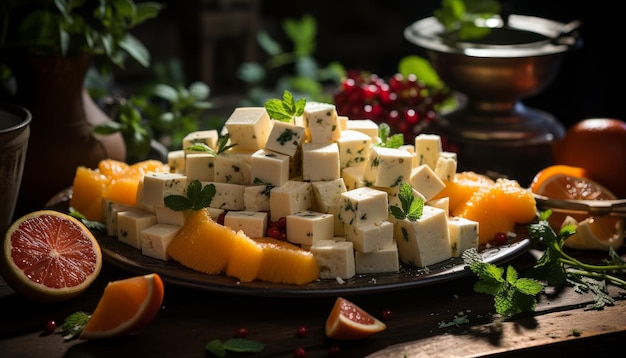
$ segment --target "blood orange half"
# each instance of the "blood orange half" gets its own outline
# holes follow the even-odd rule
[[[9,228],[5,236],[2,255],[0,262],[0,272],[8,284],[17,292],[33,300],[43,302],[55,302],[67,300],[78,295],[88,288],[98,275],[102,265],[102,256],[100,246],[90,231],[78,220],[68,215],[53,210],[41,210],[25,215],[14,222]]]
[[[386,325],[382,322],[358,306],[342,297],[338,297],[327,319],[325,327],[325,333],[328,338],[339,340],[355,340],[364,339],[374,334],[382,331],[386,329]]]

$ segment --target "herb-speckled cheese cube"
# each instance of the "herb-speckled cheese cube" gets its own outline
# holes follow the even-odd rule
[[[321,212],[332,214],[334,219],[334,233],[338,236],[343,235],[344,231],[343,223],[339,219],[339,212],[341,205],[341,194],[347,191],[347,189],[342,178],[330,181],[321,181],[311,182],[314,196],[314,203],[313,207],[317,210]]]
[[[304,142],[306,138],[305,128],[304,127],[285,122],[275,121],[272,128],[266,143],[265,148],[275,152],[287,155],[291,157],[295,156],[298,150]]]
[[[345,168],[341,170],[341,176],[346,186],[347,190],[352,190],[357,188],[367,186],[363,178],[365,167],[363,166],[359,166],[357,167],[351,167]]]
[[[334,180],[340,178],[340,169],[339,150],[336,143],[326,144],[305,143],[303,146],[302,171],[303,180],[308,181]]]
[[[274,220],[297,212],[311,209],[313,204],[313,196],[311,183],[293,180],[289,180],[282,186],[272,188],[270,192],[270,210],[271,216]]]
[[[478,248],[479,228],[479,223],[475,221],[464,218],[456,217],[448,217],[448,226],[450,234],[451,254],[454,257],[460,257],[463,252],[464,251],[470,248]]]
[[[212,183],[215,187],[215,194],[209,206],[212,208],[227,210],[244,210],[245,208],[244,196],[246,185],[215,182],[202,182],[203,187]]]
[[[184,174],[185,170],[186,159],[184,150],[179,150],[169,151],[167,155],[167,161],[170,172]]]
[[[283,185],[289,178],[289,161],[290,159],[288,155],[282,154],[266,149],[259,149],[251,155],[251,178],[253,184],[279,186]]]
[[[214,167],[215,155],[207,152],[203,153],[197,153],[187,154],[186,157],[185,173],[189,181],[195,180],[204,181],[214,181]]]
[[[224,226],[230,227],[233,231],[243,231],[247,236],[252,238],[265,236],[268,220],[268,212],[236,211],[228,211],[224,218]]]
[[[141,250],[141,241],[140,232],[145,229],[156,224],[157,224],[157,217],[153,214],[136,209],[120,212],[118,214],[118,234],[117,236],[120,241],[133,247]]]
[[[345,229],[346,239],[353,243],[355,250],[365,253],[379,250],[392,245],[393,243],[394,225],[389,221],[383,221],[381,222],[358,226],[346,225]]]
[[[439,208],[443,210],[448,214],[449,214],[450,208],[450,198],[448,197],[443,197],[441,198],[433,199],[426,201],[426,203],[425,204],[430,206]]]
[[[308,139],[310,143],[327,144],[335,142],[341,137],[341,127],[338,118],[335,105],[326,103],[312,102],[307,102],[304,109],[303,118]]]
[[[267,112],[264,107],[237,107],[226,121],[224,126],[228,133],[231,144],[236,144],[238,150],[254,151],[265,147],[269,134],[271,130],[272,122]]]
[[[427,164],[422,164],[412,170],[408,182],[412,187],[422,194],[426,201],[430,200],[437,194],[444,189],[446,185],[432,169]]]
[[[410,176],[413,165],[412,155],[408,151],[391,148],[372,146],[366,166],[365,164],[364,177],[365,182],[373,186],[382,187],[392,187],[399,186],[403,181],[407,181]]]
[[[386,192],[367,187],[363,187],[354,189],[341,194],[341,205],[339,213],[339,219],[345,224],[354,226],[358,226],[370,224],[379,223],[388,219],[388,200]]]
[[[188,150],[187,148],[195,144],[205,144],[213,150],[217,150],[217,144],[219,137],[219,132],[215,129],[210,130],[205,130],[190,132],[183,138],[182,143],[182,148],[187,154],[197,152],[192,150]]]
[[[388,195],[388,206],[396,206],[402,208],[402,204],[399,197],[400,186],[390,188],[380,187],[375,187],[375,189],[385,191]],[[419,192],[414,188],[411,187],[414,199],[419,197],[426,202],[426,200],[420,192]],[[389,220],[393,222],[397,219],[390,215]]]
[[[167,248],[180,229],[180,226],[167,224],[156,224],[141,231],[140,233],[142,254],[154,258],[165,261],[171,260],[171,256],[167,254]]]
[[[158,173],[150,172],[143,176],[143,204],[155,207],[165,207],[164,198],[170,195],[178,195],[185,196],[187,185],[187,178],[185,175],[174,173]]]
[[[157,218],[157,222],[162,224],[166,224],[182,226],[186,220],[190,213],[191,212],[187,210],[181,211],[176,211],[171,209],[167,207],[155,207],[155,214]]]
[[[351,119],[346,122],[346,130],[353,130],[361,132],[367,135],[371,138],[373,143],[378,143],[379,139],[378,134],[379,129],[377,123],[370,119]]]
[[[425,164],[429,166],[433,171],[436,167],[437,161],[442,150],[441,139],[439,135],[433,134],[425,134],[421,133],[415,137],[415,151],[418,159],[417,164],[420,165]]]
[[[341,169],[354,166],[363,166],[369,156],[369,153],[372,142],[371,138],[367,135],[361,132],[353,130],[347,130],[342,132],[341,137],[336,141],[339,148],[340,164]]]
[[[352,243],[347,241],[336,241],[332,239],[324,239],[316,242],[309,248],[318,263],[320,268],[320,279],[333,279],[338,277],[344,279],[352,278],[355,274],[355,264],[354,251]]]
[[[247,185],[251,184],[251,159],[253,152],[246,151],[228,150],[230,151],[223,152],[216,156],[214,160],[214,181],[217,182]]]
[[[246,187],[244,193],[244,206],[246,211],[262,211],[266,212],[270,210],[270,190],[274,187],[270,185],[251,185]]]
[[[443,210],[441,209],[428,206],[424,206],[422,216],[414,222],[407,219],[397,221],[394,230],[394,238],[397,244],[401,263],[423,267],[444,261],[451,258],[450,239],[447,216]]]
[[[400,270],[399,255],[397,245],[395,243],[385,248],[367,253],[355,251],[355,272],[358,274],[363,274],[397,272]]]
[[[333,215],[309,210],[304,210],[286,216],[287,225],[286,232],[288,241],[295,244],[306,245],[310,246],[320,240],[331,239],[334,237],[334,226]]]
[[[113,202],[106,198],[102,198],[102,215],[106,230],[108,236],[116,236],[118,232],[117,229],[117,213],[124,211],[132,210],[134,207]]]
[[[449,181],[453,180],[457,170],[457,163],[456,159],[450,157],[445,155],[440,155],[436,164],[435,170],[434,170],[438,177],[443,180]]]

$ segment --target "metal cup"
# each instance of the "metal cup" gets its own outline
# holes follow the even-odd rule
[[[5,103],[0,103],[0,233],[2,240],[8,228],[12,222],[21,183],[30,132],[31,113],[25,108],[13,104]]]

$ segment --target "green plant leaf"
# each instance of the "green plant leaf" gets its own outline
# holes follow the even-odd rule
[[[412,74],[413,74],[422,82],[426,85],[436,88],[442,88],[444,84],[428,60],[419,56],[411,55],[402,58],[399,63],[398,68],[399,73],[403,75],[405,78]]]

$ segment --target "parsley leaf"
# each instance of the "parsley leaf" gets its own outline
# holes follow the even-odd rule
[[[276,99],[270,99],[266,101],[264,106],[270,117],[272,119],[284,122],[295,122],[295,118],[300,116],[304,113],[304,109],[306,104],[306,99],[303,98],[295,102],[293,96],[289,91],[285,90],[283,94],[282,100]]]
[[[209,342],[205,346],[205,350],[210,353],[218,357],[222,357],[226,356],[228,350],[229,351],[240,353],[259,353],[265,348],[265,344],[252,340],[240,338],[231,338],[224,342],[218,339],[215,339]]]
[[[205,143],[195,143],[183,149],[192,151],[203,152],[207,152],[214,155],[217,155],[224,152],[229,149],[237,145],[238,144],[228,144],[229,140],[229,134],[225,133],[223,136],[219,136],[217,142],[217,150],[215,150],[209,146]]]
[[[83,330],[91,316],[84,312],[76,312],[66,317],[62,326],[62,334],[65,340],[70,340],[78,337]]]
[[[389,125],[383,122],[379,124],[378,129],[378,136],[381,141],[375,144],[377,146],[397,149],[404,144],[404,134],[395,134],[391,135],[391,129]]]
[[[398,194],[401,205],[401,208],[395,205],[389,206],[389,213],[399,220],[407,219],[410,221],[415,221],[422,216],[424,204],[424,199],[420,196],[415,196],[411,185],[403,181],[400,185]]]
[[[178,195],[169,195],[164,198],[165,205],[169,208],[175,211],[194,210],[200,210],[209,206],[216,192],[215,185],[211,183],[206,185],[203,187],[199,180],[196,179],[189,182],[186,193],[186,196]]]

